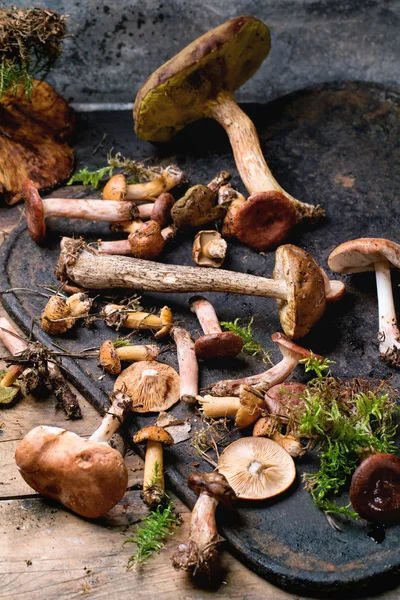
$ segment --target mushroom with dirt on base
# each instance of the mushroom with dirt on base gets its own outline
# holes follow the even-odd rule
[[[172,313],[169,307],[165,306],[160,310],[159,316],[149,313],[134,310],[124,305],[111,304],[107,304],[102,311],[105,321],[108,326],[116,326],[117,330],[121,327],[140,330],[144,329],[148,330],[155,331],[154,337],[158,339],[168,335],[173,325],[173,320]]]

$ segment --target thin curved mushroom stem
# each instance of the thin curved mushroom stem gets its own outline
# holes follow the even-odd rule
[[[198,364],[194,348],[194,343],[188,331],[180,327],[173,327],[171,334],[176,344],[180,379],[180,400],[186,404],[195,404],[198,392]]]
[[[391,281],[390,267],[388,261],[380,261],[375,263],[376,282],[378,299],[379,323],[379,347],[382,358],[390,364],[394,366],[400,366],[400,333],[397,321],[393,297]]]
[[[121,391],[117,391],[116,393],[111,394],[112,402],[111,406],[107,411],[100,425],[94,433],[90,436],[89,441],[104,442],[108,443],[123,421],[132,404],[131,398]]]

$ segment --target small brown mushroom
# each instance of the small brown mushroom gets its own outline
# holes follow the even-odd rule
[[[233,505],[236,495],[224,476],[219,473],[196,473],[190,476],[187,483],[190,489],[194,490],[199,497],[192,511],[189,538],[187,542],[179,545],[172,558],[173,567],[187,571],[194,575],[201,573],[209,575],[214,571],[218,561],[218,545],[222,540],[218,534],[216,525],[215,514],[216,508],[219,502],[229,506]]]
[[[184,174],[178,167],[171,165],[162,170],[160,176],[150,181],[143,183],[131,184],[127,184],[126,177],[122,174],[117,174],[110,179],[104,187],[102,196],[103,200],[121,201],[134,200],[141,200],[154,201],[160,194],[169,190],[183,182],[184,178]]]
[[[130,255],[145,260],[151,260],[156,258],[161,253],[168,242],[176,236],[176,228],[172,225],[161,230],[158,224],[154,221],[149,221],[146,223],[141,223],[140,227],[135,226],[126,240],[112,241],[107,241],[97,240],[98,245],[97,250],[99,254],[118,255]]]
[[[106,340],[101,346],[99,350],[99,363],[104,369],[112,374],[120,374],[122,369],[121,361],[137,362],[140,361],[148,361],[155,360],[159,353],[159,348],[154,345],[138,345],[130,344],[117,347],[114,344],[111,340]]]
[[[243,344],[242,338],[238,335],[231,332],[222,332],[217,316],[213,307],[209,301],[205,298],[200,296],[195,296],[190,299],[190,310],[195,313],[205,334],[196,341],[195,346],[195,350],[197,357],[205,360],[213,358],[223,358],[236,356],[241,351]]]
[[[129,395],[132,401],[132,411],[137,412],[156,412],[165,411],[179,401],[180,395],[180,380],[179,376],[173,368],[167,365],[153,361],[143,361],[132,364],[121,373],[114,384],[114,391],[121,391]]]
[[[213,267],[217,268],[221,267],[226,257],[227,243],[216,230],[205,230],[197,233],[194,239],[192,251],[192,256],[193,260],[197,265],[205,267]]]
[[[143,498],[146,504],[150,507],[155,507],[163,503],[165,499],[165,489],[163,467],[163,451],[162,444],[170,445],[174,443],[172,436],[163,428],[156,425],[151,425],[140,430],[133,438],[135,444],[146,443],[146,449],[144,469],[143,490]]]
[[[274,430],[275,425],[271,417],[267,416],[259,419],[255,424],[253,430],[253,437],[267,437],[278,444],[294,458],[298,458],[304,456],[306,452],[306,448],[296,439],[290,435],[284,435],[278,431]]]
[[[307,387],[305,384],[294,382],[286,382],[270,387],[265,394],[265,403],[268,410],[271,414],[276,414],[281,418],[288,419],[293,416],[293,412],[304,407],[304,401],[303,396]]]
[[[217,193],[219,186],[224,184],[231,176],[226,172],[222,172],[206,186],[198,184],[190,188],[174,205],[171,211],[171,215],[175,226],[179,229],[187,227],[200,227],[212,221],[221,219],[225,215],[226,211],[225,207],[217,203],[218,197]]]
[[[144,204],[139,206],[142,215],[141,219],[149,219],[158,223],[161,229],[167,227],[171,220],[171,209],[175,202],[175,200],[171,194],[167,193],[162,193],[155,201],[153,205]],[[131,233],[139,230],[143,223],[138,219],[134,220],[111,223],[110,226],[111,231],[119,232],[122,231],[129,233]]]
[[[176,345],[179,368],[180,384],[180,400],[186,404],[195,404],[198,391],[198,365],[196,356],[194,343],[189,333],[184,329],[176,326],[172,328],[171,333]]]
[[[123,305],[107,304],[103,310],[103,314],[106,324],[110,326],[116,326],[117,329],[124,327],[130,329],[148,329],[156,332],[154,336],[158,339],[168,335],[173,325],[173,319],[171,310],[166,306],[160,310],[159,316],[149,313],[130,309]]]
[[[263,394],[254,389],[249,386],[244,385],[240,387],[239,398],[235,397],[215,397],[208,395],[203,397],[199,396],[197,398],[205,415],[210,418],[218,418],[230,416],[235,416],[235,426],[240,429],[248,427],[256,421],[260,416],[262,411],[265,407],[265,403]]]
[[[361,517],[369,521],[374,521],[391,524],[400,522],[400,459],[390,454],[373,454],[361,462],[352,477],[350,491],[350,498],[352,506]]]
[[[93,302],[85,293],[80,292],[66,298],[59,295],[55,295],[50,298],[41,316],[41,323],[43,330],[52,335],[63,334],[76,324],[76,319],[88,316],[90,310]]]
[[[221,453],[218,463],[218,471],[224,475],[239,499],[260,500],[273,497],[287,490],[292,484],[296,475],[295,465],[291,456],[277,443],[267,438],[257,437],[246,437],[232,443]]]

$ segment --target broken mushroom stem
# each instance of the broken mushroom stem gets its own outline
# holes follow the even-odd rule
[[[195,404],[198,392],[198,364],[195,351],[195,345],[188,331],[180,327],[174,326],[171,331],[171,335],[176,343],[180,381],[180,400],[186,404]]]
[[[234,503],[236,496],[225,477],[219,473],[197,473],[190,476],[187,483],[190,488],[196,492],[199,496],[192,511],[189,537],[188,541],[179,545],[172,558],[173,567],[187,571],[194,575],[202,573],[210,576],[218,565],[218,546],[223,539],[218,535],[215,515],[217,506],[220,502],[230,506]]]
[[[170,165],[161,171],[160,175],[148,182],[132,184],[128,184],[126,178],[123,174],[117,174],[109,180],[103,190],[102,196],[103,200],[124,201],[134,200],[139,201],[139,200],[154,201],[161,193],[166,192],[184,181],[184,174],[176,165]]]
[[[118,330],[121,326],[130,329],[147,329],[156,331],[155,338],[161,338],[168,335],[173,325],[173,319],[171,309],[165,305],[160,311],[159,316],[145,312],[132,310],[123,305],[108,304],[103,308],[103,313],[106,324],[110,326],[116,326]]]
[[[58,294],[51,296],[42,312],[41,319],[41,323],[43,330],[50,334],[56,335],[65,333],[76,324],[76,320],[87,317],[94,301],[84,293],[80,292],[72,295],[67,298]]]

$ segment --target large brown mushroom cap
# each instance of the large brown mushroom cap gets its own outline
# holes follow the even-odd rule
[[[95,442],[81,438],[74,433],[54,427],[39,426],[30,431],[22,440],[16,450],[15,457],[18,468],[24,480],[37,492],[58,501],[76,513],[88,518],[97,518],[108,512],[122,497],[126,491],[128,476],[122,455],[107,444]]]
[[[156,425],[152,425],[144,428],[139,431],[133,438],[135,444],[143,443],[149,441],[158,442],[158,443],[170,445],[174,443],[174,440],[170,434],[162,427]]]
[[[259,500],[273,497],[287,490],[295,479],[296,471],[293,459],[279,444],[267,438],[257,437],[247,437],[236,441],[229,445],[221,454],[218,463],[218,471],[224,475],[235,492],[238,498],[253,500]]]
[[[304,406],[304,399],[301,397],[307,388],[305,384],[293,382],[279,384],[272,387],[265,393],[265,405],[270,413],[279,415],[280,417],[289,418],[293,416],[293,412]]]
[[[288,244],[279,247],[276,252],[275,259],[274,278],[286,281],[287,291],[287,300],[277,300],[277,304],[282,327],[286,335],[291,338],[297,339],[305,336],[316,322],[321,318],[325,310],[326,305],[324,279],[319,267],[310,254],[296,246]]]
[[[101,346],[99,352],[99,362],[102,367],[107,371],[112,374],[119,374],[121,371],[121,362],[113,343],[111,340],[106,340]]]
[[[241,16],[228,21],[197,39],[152,74],[139,91],[135,102],[134,113],[136,134],[143,139],[154,141],[166,141],[186,125],[204,116],[205,106],[223,90],[234,91],[252,77],[268,54],[270,49],[270,35],[268,27],[259,20],[249,16]]]
[[[241,352],[243,345],[243,339],[238,335],[231,332],[219,332],[221,333],[208,334],[201,337],[195,342],[195,352],[197,357],[206,360],[213,358],[221,358],[234,357]]]
[[[387,261],[393,266],[400,268],[400,245],[392,241],[382,238],[360,238],[355,240],[351,240],[340,245],[332,251],[328,259],[328,265],[334,271],[340,273],[354,273],[375,270],[375,263],[381,261]]]
[[[217,501],[229,506],[232,505],[236,498],[236,495],[226,478],[220,473],[214,472],[212,473],[193,473],[188,479],[187,483],[190,489],[192,489],[198,496],[201,493],[205,493],[216,499]]]
[[[167,365],[153,361],[142,361],[131,365],[122,372],[117,379],[114,386],[114,391],[122,391],[132,398],[132,411],[137,412],[158,412],[166,410],[179,401],[180,395],[180,381],[179,376],[173,368]]]

